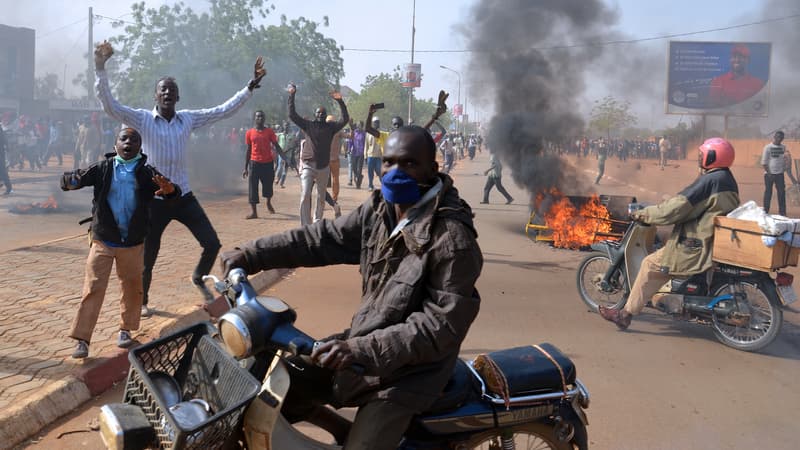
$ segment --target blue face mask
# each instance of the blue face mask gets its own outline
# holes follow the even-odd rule
[[[396,168],[387,172],[381,179],[381,192],[384,198],[391,203],[402,204],[413,204],[420,200],[421,194],[417,181],[405,172]]]

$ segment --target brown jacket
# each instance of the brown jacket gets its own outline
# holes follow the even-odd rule
[[[390,236],[393,227],[389,209],[379,190],[350,214],[333,221],[323,220],[314,224],[250,242],[244,248],[249,272],[282,267],[317,266],[336,264],[359,264],[362,277],[362,304],[351,320],[351,328],[338,337],[347,340],[353,350],[356,363],[366,367],[363,376],[348,370],[336,372],[333,391],[341,405],[356,406],[376,398],[387,399],[420,411],[430,406],[446,385],[458,356],[461,343],[478,312],[480,300],[475,285],[482,266],[482,256],[473,224],[471,207],[458,196],[451,178],[440,173],[441,189],[433,199],[418,208],[419,214],[395,236]]]

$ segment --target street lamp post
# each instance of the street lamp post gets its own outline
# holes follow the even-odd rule
[[[460,92],[461,90],[461,76],[460,72],[440,64],[440,68],[454,72],[457,75],[458,79],[458,89],[457,100],[458,104],[461,104]],[[459,126],[457,126],[456,129],[457,133],[459,130]],[[463,113],[463,104],[462,106],[462,115]],[[459,124],[461,122],[460,118],[459,120]]]

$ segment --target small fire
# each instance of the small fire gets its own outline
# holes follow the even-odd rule
[[[554,188],[547,194],[541,193],[536,196],[536,210],[545,209],[544,217],[546,226],[552,231],[553,245],[560,248],[578,249],[590,245],[596,241],[598,234],[611,233],[611,217],[607,208],[601,204],[598,194],[592,195],[586,203],[578,208],[569,199],[556,189]],[[544,204],[546,199],[550,204],[548,208]]]
[[[53,195],[50,195],[44,202],[40,202],[29,204],[18,204],[13,206],[9,211],[16,214],[29,214],[53,212],[57,211],[58,207],[58,203]]]

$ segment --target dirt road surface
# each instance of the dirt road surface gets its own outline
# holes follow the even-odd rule
[[[462,161],[455,174],[456,185],[474,209],[485,263],[478,285],[482,298],[481,311],[462,347],[462,357],[473,358],[476,354],[514,346],[544,342],[554,343],[576,362],[579,378],[588,386],[593,400],[588,410],[590,446],[595,449],[706,449],[797,448],[794,428],[800,379],[800,315],[796,309],[785,309],[785,326],[777,341],[762,353],[744,353],[718,344],[710,328],[674,321],[647,309],[625,333],[586,310],[575,289],[575,269],[585,254],[530,241],[523,232],[528,218],[526,195],[507,178],[506,184],[517,201],[512,205],[503,205],[495,192],[490,205],[479,205],[488,156],[485,152],[472,161]],[[359,300],[359,277],[355,267],[302,269],[270,290],[269,294],[283,298],[299,311],[298,326],[313,336],[323,336],[345,328]],[[660,172],[654,162],[608,160],[605,177],[597,188],[603,194],[633,195],[652,203],[683,188],[697,173],[691,162],[677,163]],[[121,398],[121,388],[77,410],[75,415],[55,425],[27,448],[102,449],[97,432],[74,433],[56,440],[58,433],[85,428],[97,414],[98,405]],[[762,186],[757,169],[743,168],[735,170],[743,200],[760,198]],[[596,165],[594,159],[571,161],[588,180],[594,180]],[[800,207],[790,206],[791,216],[800,217]]]

